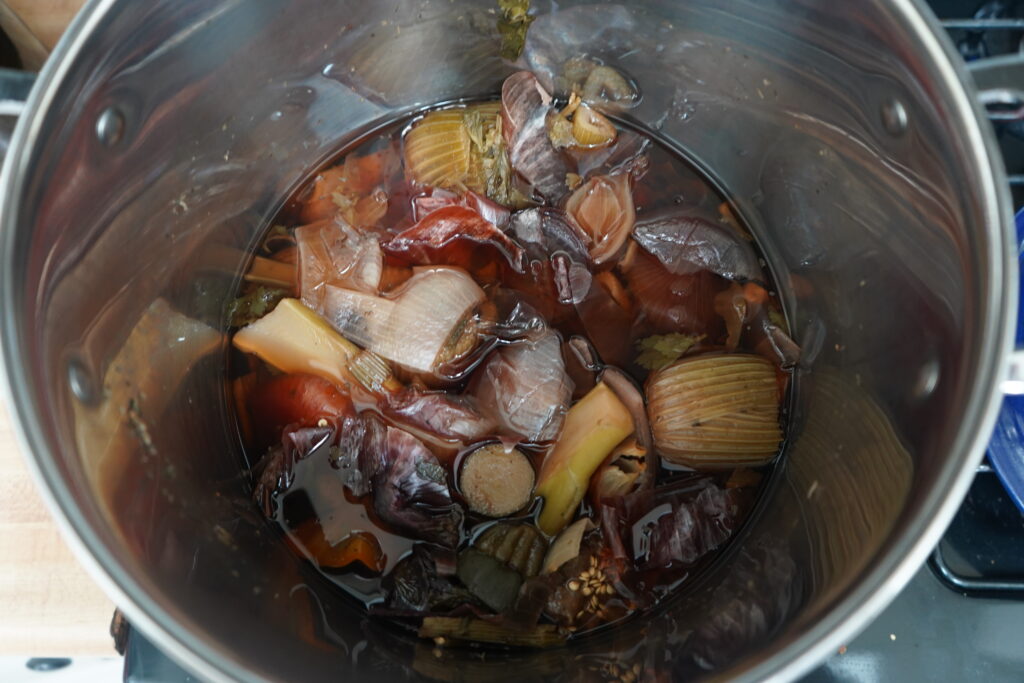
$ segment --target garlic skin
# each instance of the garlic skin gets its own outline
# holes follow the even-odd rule
[[[652,374],[647,383],[648,410],[656,452],[667,461],[699,470],[710,470],[769,463],[777,453],[782,439],[779,417],[780,392],[774,365],[764,357],[750,354],[713,354],[684,358]]]

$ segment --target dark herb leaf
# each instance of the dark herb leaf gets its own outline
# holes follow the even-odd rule
[[[497,24],[498,31],[502,38],[501,55],[504,59],[515,61],[521,55],[525,45],[527,30],[535,17],[528,14],[531,0],[499,0],[498,4],[502,12]]]
[[[702,339],[704,335],[688,335],[673,333],[674,334],[655,335],[639,340],[636,345],[640,352],[636,359],[637,364],[647,369],[654,371],[665,367],[675,361]]]
[[[287,297],[287,291],[280,289],[260,286],[251,292],[232,301],[228,308],[228,316],[231,326],[240,327],[251,323],[271,312],[282,299]]]

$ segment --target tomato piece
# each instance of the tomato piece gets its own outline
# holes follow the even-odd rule
[[[265,447],[278,442],[284,429],[289,426],[315,426],[320,419],[335,420],[345,417],[355,417],[356,410],[349,396],[325,379],[313,375],[301,374],[278,375],[257,386],[248,396],[247,405],[250,421],[258,446]]]

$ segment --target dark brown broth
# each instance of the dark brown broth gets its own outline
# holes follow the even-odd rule
[[[299,525],[316,519],[328,540],[336,543],[351,532],[368,531],[377,538],[386,557],[386,575],[410,550],[417,541],[396,532],[376,517],[364,500],[354,499],[335,475],[326,454],[315,452],[294,466],[295,479],[288,490],[276,497],[275,521],[296,547],[301,546],[293,532]],[[635,185],[633,193],[638,220],[654,211],[681,205],[696,207],[714,215],[727,211],[738,217],[735,208],[697,168],[651,137],[652,144],[647,153],[651,164],[645,176]],[[368,607],[383,601],[382,577],[368,577],[354,570],[321,570],[323,576]],[[702,476],[672,465],[659,468],[658,485],[670,484],[698,492],[713,482],[723,487],[731,472]],[[382,224],[393,234],[413,224],[407,212],[411,196],[407,187],[388,188],[389,210]],[[411,123],[407,119],[386,128],[382,132],[340,152],[337,159],[368,153],[398,142]],[[659,599],[674,590],[722,553],[721,547],[681,570],[656,579],[657,584],[645,587]],[[310,193],[312,179],[295,192],[270,224],[292,228],[300,225],[296,208]],[[627,332],[631,345],[644,336],[672,332],[638,315]],[[467,512],[460,549],[494,521]],[[465,389],[466,379],[487,353],[479,353],[474,362],[466,366],[460,378],[444,385],[444,389],[455,392]],[[565,339],[583,332],[577,323],[550,321],[546,322]],[[621,367],[642,385],[650,372],[635,363],[625,364]],[[458,455],[446,465],[454,501],[462,502],[455,485],[455,471],[459,461]],[[745,493],[745,516],[768,478],[764,476],[760,484]],[[773,306],[782,310],[768,272],[766,286]],[[665,511],[654,508],[636,525],[638,529],[651,520],[656,520]],[[256,463],[264,454],[252,451],[252,444],[243,444],[249,462]],[[534,519],[539,507],[536,503],[517,517]],[[722,290],[729,284],[719,276],[708,276]],[[639,533],[634,541],[635,551],[642,552],[643,536]],[[489,349],[502,342],[486,338],[481,347]],[[537,460],[539,449],[527,447]],[[758,470],[765,476],[770,472],[770,466]],[[385,256],[385,265],[399,267]],[[590,510],[588,501],[584,498],[583,510]],[[602,268],[618,273],[613,261],[612,268]],[[717,340],[712,339],[708,348],[713,348]],[[732,537],[742,525],[741,519]]]

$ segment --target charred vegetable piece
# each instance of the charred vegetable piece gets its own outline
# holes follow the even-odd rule
[[[284,428],[290,425],[309,427],[316,426],[321,419],[338,420],[344,417],[355,417],[356,412],[350,397],[330,382],[314,375],[304,374],[287,374],[274,377],[256,386],[246,398],[246,406],[251,422],[261,444],[278,441]]]
[[[327,540],[319,523],[314,520],[308,520],[293,531],[292,537],[320,568],[333,570],[352,569],[373,575],[379,575],[384,572],[386,565],[386,558],[375,536],[369,533],[360,531],[351,533],[336,544],[332,544]]]
[[[452,551],[416,543],[411,553],[400,561],[384,580],[384,586],[388,593],[385,603],[386,607],[393,610],[418,613],[429,612],[448,612],[464,605],[479,605],[479,601],[467,590],[439,571],[439,567],[456,563]]]
[[[595,388],[569,410],[561,435],[545,458],[538,480],[537,494],[544,498],[544,504],[537,525],[550,536],[558,533],[571,520],[585,493],[590,477],[617,445],[633,432],[634,426],[629,410],[605,384],[599,382]]]
[[[271,365],[282,371],[290,373],[307,373],[320,376],[339,386],[347,386],[349,377],[347,366],[349,360],[359,352],[358,348],[339,334],[324,320],[296,299],[286,298],[281,301],[273,311],[237,331],[233,338],[234,345],[244,352],[255,354]]]
[[[474,310],[485,298],[484,292],[464,271],[454,268],[437,267],[420,269],[413,277],[389,297],[376,296],[328,285],[324,301],[325,317],[346,337],[384,358],[415,372],[433,372],[443,365],[463,357],[477,345],[479,338]]]
[[[454,547],[458,544],[463,517],[462,508],[451,501],[446,472],[435,457],[418,439],[399,429],[388,427],[386,431],[384,466],[373,482],[373,508],[381,519],[414,538],[433,542],[446,547]]]
[[[526,578],[536,576],[540,571],[547,547],[546,542],[535,526],[525,523],[498,523],[484,531],[473,544],[474,548],[505,563]]]
[[[768,463],[777,453],[782,437],[779,421],[780,394],[775,369],[769,361],[759,356],[744,354],[716,354],[685,358],[651,375],[647,385],[648,411],[657,452],[669,461],[697,469],[713,469]]]
[[[520,341],[495,351],[482,366],[475,371],[470,393],[475,396],[479,405],[488,407],[488,412],[506,431],[532,443],[545,442],[555,439],[561,429],[572,393],[572,384],[567,374],[557,335],[546,330],[540,337]]]
[[[521,510],[531,501],[535,479],[535,474],[529,458],[521,451],[515,448],[507,449],[501,442],[478,447],[465,457],[459,471],[459,489],[471,511],[490,517],[505,517]]]
[[[551,545],[544,559],[542,573],[549,574],[558,570],[566,563],[576,558],[580,553],[582,539],[587,532],[594,528],[594,524],[587,516],[576,521],[561,532]]]
[[[400,262],[415,265],[444,265],[461,267],[472,273],[484,273],[488,267],[500,259],[506,267],[516,272],[524,272],[524,254],[522,249],[492,223],[485,219],[476,211],[460,206],[447,206],[436,210],[426,216],[415,225],[403,231],[381,245],[384,252]]]
[[[526,631],[508,628],[493,622],[467,617],[427,617],[423,621],[418,634],[422,639],[449,638],[455,640],[490,643],[515,647],[542,648],[558,646],[565,642],[565,637],[559,633],[555,626],[548,624],[538,625]]]

